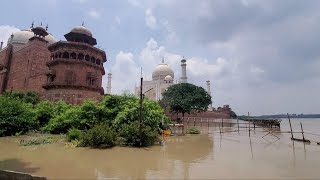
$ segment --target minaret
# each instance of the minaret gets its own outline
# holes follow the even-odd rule
[[[3,41],[1,41],[0,47],[0,51],[2,49],[3,45]]]
[[[207,87],[207,91],[210,96],[211,96],[210,84],[210,80],[207,80],[206,83]],[[213,107],[212,109],[212,102],[208,107],[208,111],[212,111]]]
[[[181,61],[181,72],[180,83],[187,83],[187,79],[186,68],[186,60],[183,58]]]
[[[109,72],[107,78],[108,78],[107,85],[107,94],[111,94],[111,84],[112,74],[113,73]]]

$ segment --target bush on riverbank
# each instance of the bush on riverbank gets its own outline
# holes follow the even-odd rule
[[[32,130],[39,126],[38,125],[38,124],[35,117],[36,115],[33,110],[31,104],[23,102],[20,100],[16,98],[5,96],[0,96],[0,136],[9,136],[13,135],[22,134],[30,130]]]
[[[159,135],[157,131],[152,129],[150,126],[142,126],[141,129],[141,133],[140,135],[139,122],[136,121],[130,124],[127,124],[122,127],[120,131],[120,135],[123,139],[124,137],[124,143],[129,146],[133,146],[137,147],[141,146],[144,147],[152,145],[159,140]]]
[[[69,143],[70,142],[74,140],[81,140],[82,136],[82,131],[79,130],[74,128],[70,128],[66,135],[66,138]]]
[[[95,126],[84,133],[81,139],[81,146],[99,148],[108,148],[114,146],[117,138],[117,135],[115,131],[107,125],[105,124],[98,124],[100,125],[95,125]]]
[[[63,134],[67,133],[67,140],[71,141],[76,139],[80,141],[84,140],[86,146],[97,147],[103,144],[103,140],[109,139],[105,146],[111,146],[115,144],[114,135],[116,134],[115,139],[121,139],[124,145],[133,146],[148,146],[154,144],[158,139],[159,122],[164,122],[164,126],[169,123],[169,118],[166,117],[163,110],[157,102],[145,99],[143,103],[143,114],[141,135],[139,130],[140,110],[139,99],[132,95],[116,95],[106,96],[99,104],[89,100],[80,105],[69,105],[62,101],[56,102],[42,101],[38,102],[37,98],[32,94],[24,93],[7,93],[0,97],[4,103],[0,103],[0,136],[13,135],[20,133],[24,133],[30,130],[40,130],[43,132],[55,134]],[[80,138],[78,133],[82,131],[89,136],[89,140],[85,135]],[[107,131],[112,135],[107,135],[102,129]]]

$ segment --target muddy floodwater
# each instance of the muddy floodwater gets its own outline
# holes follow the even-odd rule
[[[291,134],[283,133],[277,133],[263,137],[266,133],[261,128],[251,132],[251,139],[248,135],[248,131],[241,130],[238,134],[236,126],[226,127],[221,129],[227,133],[220,133],[219,127],[207,127],[203,124],[201,135],[174,136],[166,138],[164,146],[156,145],[152,147],[140,149],[136,148],[118,147],[103,150],[86,148],[76,148],[68,146],[63,142],[59,142],[52,144],[33,146],[19,146],[20,139],[29,138],[25,136],[0,138],[0,169],[19,171],[47,177],[51,179],[320,179],[320,146],[315,143],[305,144],[298,142],[293,143],[290,139]],[[302,120],[293,120],[293,129],[299,131],[299,121],[303,122],[305,131],[314,134],[320,134],[320,119]],[[312,134],[305,134],[306,138],[315,141],[320,141],[320,137]],[[288,131],[289,127],[285,119],[281,124],[281,131]],[[300,133],[294,136],[300,138]]]

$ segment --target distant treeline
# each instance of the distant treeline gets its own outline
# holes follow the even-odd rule
[[[320,114],[289,114],[289,117],[292,118],[320,118]],[[286,118],[288,117],[287,114],[280,114],[276,115],[269,115],[253,116],[249,116],[252,118]],[[248,116],[241,116],[242,118],[246,118]]]

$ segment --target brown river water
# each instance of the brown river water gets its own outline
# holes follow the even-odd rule
[[[261,128],[251,132],[250,139],[247,131],[220,133],[219,127],[208,127],[202,126],[202,135],[171,136],[165,139],[165,146],[156,145],[152,147],[139,149],[138,148],[116,147],[104,150],[85,148],[77,148],[66,146],[64,142],[59,142],[52,144],[33,146],[19,146],[20,140],[29,136],[9,137],[0,138],[0,169],[10,170],[29,173],[36,175],[48,177],[48,179],[320,179],[320,146],[313,142],[307,145],[300,142],[291,142],[289,133],[273,133],[281,139],[268,135],[262,138],[266,134]],[[302,121],[306,132],[315,133],[320,132],[320,119],[307,120],[292,120],[295,132],[299,128],[298,123]],[[306,134],[306,138],[315,141],[320,141],[320,136]],[[281,131],[289,131],[288,125],[285,121],[281,123]],[[237,130],[237,127],[223,127],[223,131]],[[301,136],[295,133],[295,137]]]

